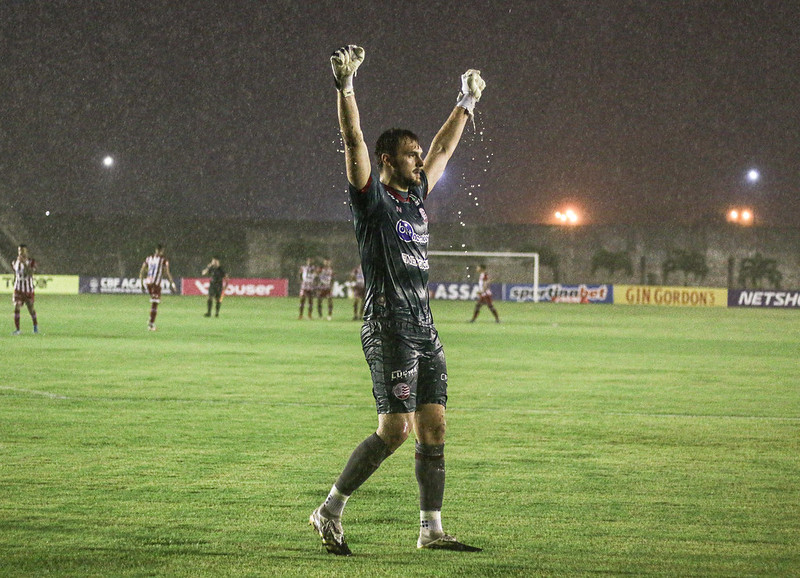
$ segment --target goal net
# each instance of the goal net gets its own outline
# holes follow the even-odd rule
[[[458,281],[474,283],[478,281],[476,269],[478,264],[486,264],[492,283],[531,283],[533,287],[533,302],[538,301],[539,289],[539,253],[455,251],[428,251],[428,256],[446,257],[448,259],[437,259],[435,266],[437,281],[446,281],[451,282]]]

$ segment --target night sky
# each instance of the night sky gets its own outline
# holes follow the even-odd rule
[[[461,75],[468,67],[482,70],[487,87],[474,120],[427,206],[434,221],[495,222],[546,222],[569,202],[591,223],[691,222],[719,216],[733,203],[749,204],[762,224],[800,227],[800,2],[570,1],[347,2],[147,0],[142,2],[6,0],[0,4],[0,199],[22,213],[127,213],[323,220],[349,218],[329,55],[348,42],[364,46],[367,55],[354,84],[369,149],[381,131],[396,125],[417,131],[425,149],[455,103]],[[762,175],[755,183],[745,178],[753,167]],[[112,167],[102,165],[107,154],[116,160]]]

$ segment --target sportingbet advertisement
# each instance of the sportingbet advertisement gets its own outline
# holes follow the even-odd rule
[[[225,296],[266,297],[288,297],[288,279],[236,278],[230,278],[225,291]],[[182,278],[181,290],[183,295],[208,295],[209,278]]]
[[[613,286],[608,284],[598,285],[589,285],[583,284],[575,285],[547,284],[538,286],[538,302],[559,303],[607,304],[613,303]],[[429,283],[430,296],[434,299],[471,301],[477,299],[478,293],[478,285],[471,283]],[[491,284],[491,290],[495,300],[523,302],[534,302],[537,294],[533,284]]]
[[[608,284],[596,285],[589,285],[585,284],[571,285],[552,283],[538,286],[538,302],[547,303],[601,304],[613,304],[614,290],[613,285]],[[506,301],[525,302],[535,301],[536,295],[533,284],[504,284],[502,299]]]

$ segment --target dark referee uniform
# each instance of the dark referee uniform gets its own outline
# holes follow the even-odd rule
[[[362,344],[372,377],[377,410],[380,414],[414,412],[419,404],[435,403],[447,405],[447,373],[444,353],[430,312],[428,288],[428,220],[422,204],[428,193],[427,176],[422,172],[420,185],[411,187],[408,192],[397,191],[381,183],[378,172],[374,170],[367,184],[361,191],[350,185],[351,207],[365,281],[364,324],[361,334]]]
[[[214,299],[219,301],[222,295],[223,284],[226,273],[222,267],[211,266],[208,270],[208,274],[210,277],[209,288],[208,293],[209,299]]]

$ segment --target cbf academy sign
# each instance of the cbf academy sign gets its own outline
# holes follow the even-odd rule
[[[141,280],[137,277],[132,278],[120,277],[88,277],[80,276],[80,293],[109,294],[142,294],[142,289]],[[163,294],[171,294],[171,288],[168,280],[163,279],[161,285]],[[176,279],[177,291],[178,295],[181,291],[181,279]]]

